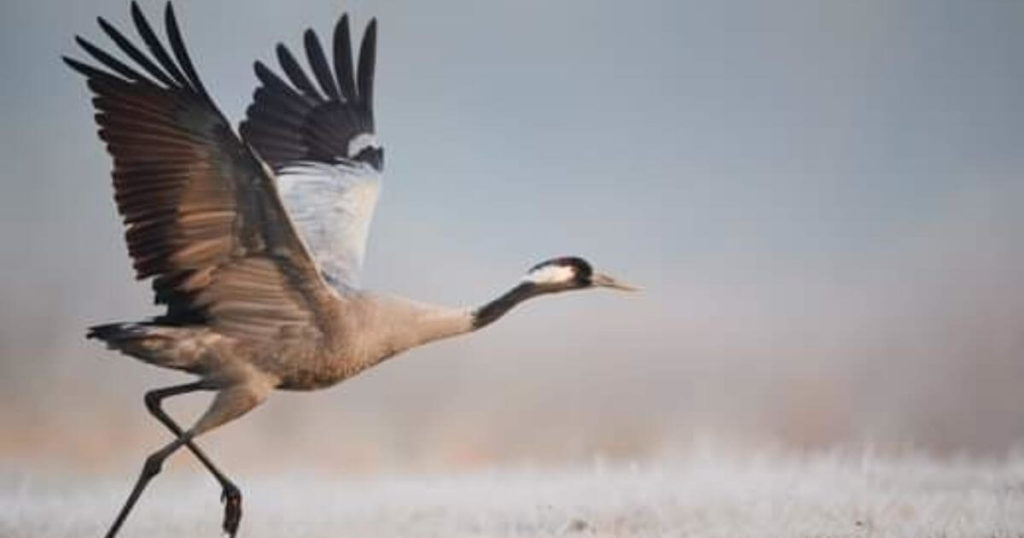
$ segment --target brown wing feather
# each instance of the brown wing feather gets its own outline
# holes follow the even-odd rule
[[[153,62],[138,62],[139,49],[126,51],[146,74],[131,71],[95,46],[79,39],[87,53],[118,75],[65,57],[65,63],[86,76],[93,94],[99,133],[113,158],[115,198],[127,228],[126,240],[138,279],[152,277],[157,302],[167,304],[167,312],[156,321],[168,324],[205,324],[225,334],[258,341],[268,341],[304,328],[318,329],[332,294],[324,283],[282,206],[270,175],[249,147],[241,142],[204,91],[185,52],[169,3],[165,21],[177,65],[157,40],[145,41],[164,71]],[[135,24],[149,26],[133,3]],[[115,43],[124,49],[126,40],[116,38]]]

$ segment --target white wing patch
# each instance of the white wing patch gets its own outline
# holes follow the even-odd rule
[[[375,135],[371,133],[361,133],[349,140],[347,151],[348,158],[354,158],[363,150],[367,148],[380,148],[380,145]]]
[[[550,284],[567,282],[575,278],[575,271],[571,266],[563,265],[550,264],[544,265],[527,273],[523,280],[538,284]]]
[[[358,288],[358,281],[370,224],[379,194],[380,174],[370,166],[362,163],[344,163],[331,165],[317,162],[301,162],[284,166],[277,174],[277,185],[285,207],[328,283],[341,293]]]

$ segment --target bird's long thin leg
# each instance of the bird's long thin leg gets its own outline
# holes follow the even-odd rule
[[[263,402],[274,386],[265,379],[254,379],[222,389],[216,396],[208,409],[192,428],[183,437],[187,438],[190,432],[196,435],[213,429],[243,415]],[[222,526],[224,532],[232,538],[236,535],[242,514],[240,494],[235,497],[225,499],[225,515]]]
[[[224,527],[228,528],[230,523],[239,521],[241,517],[241,507],[242,497],[239,489],[224,473],[220,471],[212,461],[190,438],[184,445],[197,457],[204,466],[215,478],[222,488],[221,500],[224,505]],[[199,381],[191,383],[152,390],[145,394],[145,400],[146,406],[150,413],[169,429],[176,437],[180,437],[184,434],[182,429],[161,407],[162,400],[169,397],[210,388],[205,382]]]
[[[105,536],[111,538],[115,536],[149,481],[159,472],[165,459],[200,434],[213,429],[244,414],[264,401],[274,386],[263,380],[257,380],[229,386],[220,390],[207,410],[192,428],[181,433],[176,439],[147,458],[142,471],[125,504]],[[237,532],[241,516],[240,506],[236,506],[230,519],[225,520],[223,526],[225,532],[233,538]]]
[[[129,496],[118,515],[106,534],[105,538],[113,538],[116,534],[138,499],[145,487],[154,476],[159,473],[165,459],[184,444],[190,434],[180,436],[170,443],[152,454],[146,459],[142,471]]]

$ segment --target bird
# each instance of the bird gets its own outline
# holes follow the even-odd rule
[[[303,41],[308,72],[283,43],[275,52],[284,78],[258,60],[253,66],[258,83],[237,133],[206,90],[188,53],[171,2],[164,9],[165,38],[159,37],[136,2],[129,9],[138,38],[134,41],[100,16],[99,26],[121,54],[121,59],[78,35],[75,40],[92,62],[62,56],[66,65],[84,77],[91,94],[99,136],[112,158],[114,198],[125,227],[125,239],[137,280],[150,280],[155,303],[166,310],[144,321],[106,323],[89,327],[87,337],[145,363],[194,375],[194,381],[145,392],[145,408],[174,435],[172,440],[147,457],[129,495],[104,536],[115,537],[145,488],[169,456],[185,446],[213,476],[222,488],[223,531],[234,538],[242,517],[242,493],[196,443],[196,438],[253,410],[275,390],[307,391],[330,387],[413,347],[483,329],[526,300],[567,291],[606,288],[631,291],[636,288],[596,271],[580,256],[561,256],[533,265],[514,287],[478,307],[437,306],[361,288],[359,279],[369,227],[380,188],[385,155],[375,133],[373,96],[378,22],[370,19],[354,59],[347,13],[335,23],[330,61],[313,29],[306,30]],[[213,392],[211,403],[189,429],[181,427],[162,407],[164,399],[198,391]]]

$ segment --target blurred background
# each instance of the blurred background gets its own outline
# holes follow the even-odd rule
[[[371,234],[363,282],[369,287],[442,304],[479,304],[513,284],[531,264],[556,255],[582,254],[600,269],[645,287],[643,294],[584,293],[531,302],[482,333],[417,349],[325,392],[276,394],[262,408],[204,438],[203,443],[234,468],[313,468],[362,473],[385,469],[444,469],[503,464],[651,458],[686,450],[699,438],[734,447],[773,445],[804,449],[870,444],[884,449],[922,448],[942,454],[1003,455],[1024,440],[1024,181],[1024,62],[1024,3],[998,0],[730,1],[399,1],[181,1],[175,4],[192,56],[207,86],[229,119],[240,121],[255,85],[252,60],[272,60],[277,41],[298,47],[305,27],[328,36],[338,16],[348,9],[360,29],[372,16],[380,19],[376,121],[387,151],[386,181]],[[60,54],[83,56],[71,41],[75,33],[108,44],[93,20],[99,14],[131,33],[126,1],[14,1],[2,6],[0,40],[3,188],[0,210],[0,463],[92,470],[122,469],[168,439],[141,404],[143,391],[187,379],[110,352],[83,337],[88,324],[154,316],[148,284],[134,282],[111,195],[108,158],[95,133],[88,93],[79,77],[59,63]],[[205,395],[169,402],[170,411],[187,425],[204,406]],[[145,1],[142,7],[156,20],[163,3]]]

